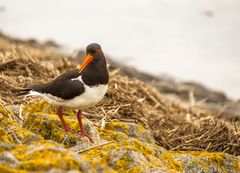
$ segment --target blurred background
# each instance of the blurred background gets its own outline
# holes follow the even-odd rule
[[[63,45],[66,50],[70,53],[79,48],[85,48],[88,43],[97,42],[101,44],[105,53],[120,61],[125,64],[133,66],[143,71],[156,75],[168,74],[178,80],[186,80],[199,82],[213,89],[225,92],[230,98],[240,99],[240,0],[120,0],[116,1],[110,0],[90,0],[86,1],[76,0],[23,0],[19,1],[9,0],[0,0],[0,30],[5,33],[12,36],[25,39],[33,38],[41,41],[52,40]]]

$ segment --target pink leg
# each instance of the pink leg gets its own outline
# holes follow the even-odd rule
[[[77,113],[77,117],[80,127],[81,131],[81,135],[84,136],[86,136],[93,144],[93,140],[91,136],[87,134],[83,127],[82,122],[82,111],[80,110],[79,109]]]
[[[62,115],[62,109],[60,106],[57,110],[57,113],[62,123],[63,127],[64,128],[66,132],[75,133],[76,133],[75,130],[71,129],[66,123]]]

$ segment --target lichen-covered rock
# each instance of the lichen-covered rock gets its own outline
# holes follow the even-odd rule
[[[65,131],[62,127],[62,125],[57,115],[55,114],[32,114],[28,116],[23,125],[23,127],[31,131],[36,134],[38,134],[44,137],[44,139],[51,140],[52,140],[70,147],[74,146],[80,143],[84,143],[88,148],[91,144],[91,142],[85,137],[83,138],[80,134],[80,133],[73,134],[65,132]],[[100,141],[98,133],[96,129],[91,122],[85,119],[83,119],[83,124],[84,128],[89,135],[91,135],[94,141]],[[69,125],[72,128],[77,131],[79,131],[79,125],[76,119],[76,117],[75,117],[68,116],[64,117],[66,121]]]
[[[110,122],[112,123],[107,123],[105,127],[106,130],[109,130],[118,132],[122,132],[126,134],[126,135],[130,137],[135,138],[143,142],[152,143],[152,144],[156,142],[155,141],[150,131],[145,129],[140,125],[134,123],[130,123],[114,122]]]
[[[218,173],[227,172],[236,173],[240,172],[240,160],[236,157],[223,153],[218,153],[198,152],[194,152],[188,151],[184,152],[170,151],[166,151],[160,158],[167,170],[175,170],[180,172],[193,173],[199,173],[197,172],[205,173],[214,172]]]
[[[14,167],[15,168],[20,165],[20,163],[18,159],[10,152],[6,151],[5,151],[1,153],[0,156],[0,163],[4,164],[10,167]]]
[[[96,127],[90,121],[85,118],[83,124],[87,132],[93,136],[95,143],[91,143],[87,138],[83,138],[77,134],[69,134],[62,129],[61,123],[53,108],[43,102],[38,103],[42,109],[32,107],[24,108],[23,114],[24,122],[18,123],[14,120],[10,120],[7,115],[8,110],[0,119],[0,172],[7,173],[33,173],[37,172],[56,173],[73,173],[84,172],[88,173],[97,172],[131,172],[150,173],[187,172],[191,173],[206,172],[231,172],[235,173],[240,172],[240,158],[223,153],[194,152],[188,151],[183,152],[169,151],[155,144],[154,139],[150,131],[145,129],[140,125],[133,123],[128,123],[119,121],[107,122],[104,130]],[[66,122],[75,130],[79,130],[79,126],[74,113],[69,111],[65,117]]]
[[[53,173],[53,168],[57,170],[66,171],[73,170],[86,172],[90,172],[95,170],[89,162],[83,160],[81,156],[64,148],[63,146],[49,142],[45,142],[47,143],[31,145],[26,145],[22,144],[14,145],[9,149],[5,149],[5,151],[0,154],[0,172],[12,172],[12,170],[16,170],[17,173],[21,171],[25,172],[39,172],[52,171]]]
[[[28,129],[23,128],[16,122],[7,118],[3,117],[1,120],[0,125],[0,142],[13,143],[30,144],[42,141],[43,139],[43,137],[32,132],[27,130]]]

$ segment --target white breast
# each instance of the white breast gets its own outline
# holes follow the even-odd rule
[[[90,107],[96,104],[103,99],[104,96],[108,88],[108,85],[99,85],[95,87],[88,87],[86,84],[85,87],[85,92],[79,96],[76,97],[70,100],[64,101],[64,106],[75,108],[85,108]]]

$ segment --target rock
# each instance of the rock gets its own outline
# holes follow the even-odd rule
[[[164,158],[168,160],[168,164],[167,168],[172,170],[172,168],[181,172],[192,173],[196,173],[200,172],[204,173],[215,172],[227,172],[236,173],[240,171],[240,160],[236,157],[227,154],[221,153],[196,152],[188,152],[190,151],[182,152],[174,152],[169,151],[165,153],[161,159]]]
[[[20,162],[18,160],[12,153],[8,152],[4,151],[6,152],[1,153],[0,156],[0,163],[4,164],[10,167],[17,168],[15,167],[19,166]]]
[[[0,159],[2,164],[0,164],[0,171],[4,172],[9,171],[24,171],[64,172],[68,171],[73,172],[92,172],[96,170],[99,172],[150,172],[215,172],[219,172],[223,171],[230,172],[235,172],[239,171],[239,158],[222,153],[192,152],[180,152],[168,151],[157,145],[150,131],[145,129],[140,125],[133,123],[129,123],[118,121],[110,122],[106,123],[105,130],[97,130],[88,119],[84,119],[84,124],[85,128],[89,134],[93,135],[96,140],[95,144],[88,145],[89,140],[82,140],[81,136],[68,134],[62,129],[61,124],[56,114],[53,114],[54,110],[44,103],[40,102],[33,110],[24,108],[24,117],[26,117],[23,127],[7,118],[2,119],[1,127],[5,129],[0,130],[2,139],[6,144],[3,141],[0,146]],[[19,141],[9,138],[5,128],[9,125],[14,126],[14,129],[18,129],[14,134],[18,136],[20,129],[23,133],[20,141],[25,141],[25,145],[19,143]],[[76,130],[79,130],[75,115],[71,112],[66,113],[70,116],[65,116],[66,121]],[[35,140],[35,144],[31,144],[34,140],[27,141],[26,135],[41,136]],[[72,148],[68,149],[64,148],[61,144]],[[40,112],[43,110],[48,113]]]
[[[23,127],[36,134],[38,134],[44,137],[44,139],[48,140],[52,140],[70,147],[74,146],[78,144],[83,144],[86,145],[82,148],[90,147],[89,146],[93,145],[89,140],[89,139],[85,137],[81,137],[80,133],[75,134],[67,133],[62,127],[62,125],[57,115],[51,114],[32,114],[28,116],[28,117],[25,121]],[[91,122],[85,119],[83,119],[83,124],[85,131],[86,129],[87,134],[91,135],[93,139],[95,142],[100,140],[96,129]],[[79,126],[77,120],[76,122],[76,117],[66,116],[64,118],[67,123],[68,123],[70,127],[77,131],[79,131]]]
[[[22,128],[18,124],[14,124],[16,129],[23,129],[23,137],[19,139],[26,139],[26,134],[36,134],[44,136],[34,142],[30,141],[25,144],[20,144],[17,140],[8,139],[0,143],[0,172],[37,172],[58,173],[67,172],[72,173],[84,172],[88,173],[95,172],[141,172],[139,173],[178,172],[236,172],[240,171],[240,159],[230,155],[222,153],[194,152],[188,151],[184,152],[168,151],[157,145],[155,143],[151,133],[140,125],[133,123],[129,123],[117,121],[106,123],[106,129],[102,130],[93,130],[95,134],[95,138],[100,138],[92,145],[87,145],[88,141],[83,140],[79,137],[73,135],[68,138],[75,140],[62,141],[66,133],[61,129],[61,125],[55,114],[41,114],[31,113],[25,121]],[[84,123],[88,124],[90,130],[94,128],[89,121],[85,120]],[[69,122],[73,121],[71,116],[64,118]],[[4,124],[11,121],[4,120]],[[89,130],[87,132],[94,134]],[[70,150],[75,147],[74,151]],[[77,129],[73,124],[73,128]],[[70,149],[67,148],[73,145]]]
[[[126,135],[130,137],[135,138],[143,142],[145,142],[153,144],[155,143],[155,141],[150,131],[145,129],[140,125],[134,123],[130,123],[114,122],[110,122],[112,123],[107,123],[105,127],[106,130],[116,131],[125,133]]]
[[[21,127],[18,123],[7,118],[3,117],[1,120],[0,127],[0,138],[1,142],[10,143],[8,144],[15,143],[26,144],[30,144],[38,142],[40,142],[43,140],[42,136],[38,135],[35,134],[30,131],[26,130],[26,129]]]
[[[41,144],[28,145],[24,145],[18,144],[13,148],[0,154],[0,172],[6,172],[6,170],[14,170],[17,172],[25,171],[34,172],[43,172],[47,171],[54,172],[53,168],[61,171],[62,172],[70,171],[70,170],[78,172],[80,171],[86,172],[90,172],[94,170],[94,169],[89,162],[82,160],[81,156],[64,148],[60,144],[56,144],[46,141],[45,143]]]

